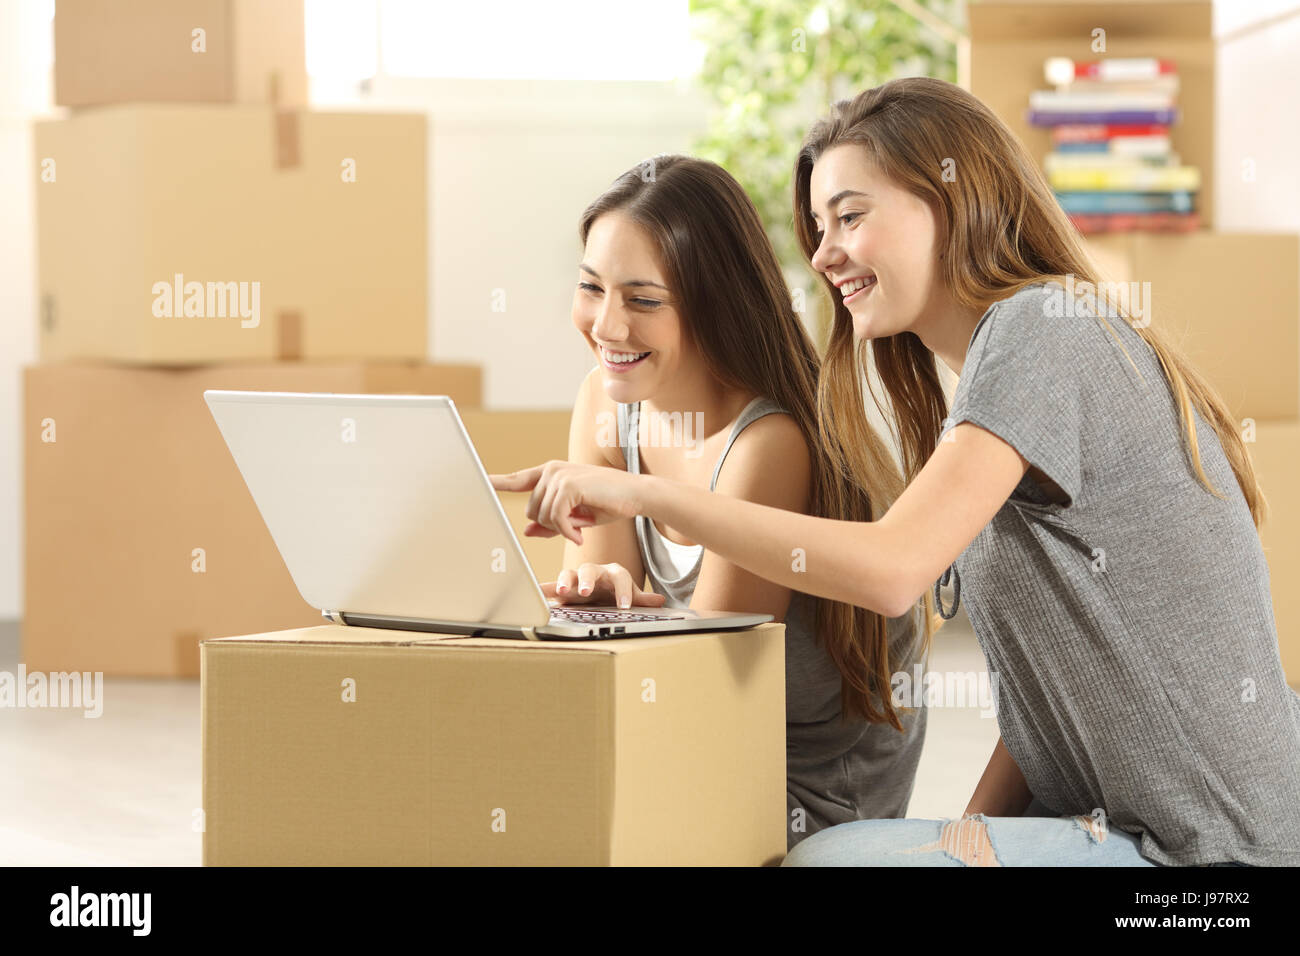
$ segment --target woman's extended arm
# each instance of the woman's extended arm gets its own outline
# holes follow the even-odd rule
[[[533,491],[526,511],[532,522],[526,534],[560,534],[581,542],[582,528],[639,513],[652,516],[752,574],[803,592],[864,607],[890,617],[904,615],[999,511],[1030,465],[1008,442],[967,421],[953,428],[890,510],[877,522],[856,522],[817,518],[730,497],[652,476],[638,476],[554,461],[507,476],[492,476],[498,490]]]

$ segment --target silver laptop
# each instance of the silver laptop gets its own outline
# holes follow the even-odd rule
[[[300,594],[328,620],[341,624],[487,636],[583,640],[633,635],[747,628],[772,620],[772,615],[648,607],[549,606],[449,396],[363,395],[206,390],[203,395]]]

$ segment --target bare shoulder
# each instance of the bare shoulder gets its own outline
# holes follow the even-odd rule
[[[571,447],[576,443],[601,462],[620,469],[626,469],[626,462],[618,441],[617,405],[605,391],[599,366],[594,366],[584,379],[575,402],[570,433]]]
[[[812,453],[805,436],[792,416],[782,413],[770,413],[752,422],[737,437],[723,464],[716,486],[718,492],[796,510],[804,508],[808,494],[812,471]]]

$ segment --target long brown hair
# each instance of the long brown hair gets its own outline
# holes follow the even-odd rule
[[[688,337],[696,344],[711,375],[728,386],[749,391],[776,401],[793,416],[809,448],[812,466],[809,514],[825,518],[865,520],[872,515],[862,509],[863,496],[842,469],[842,458],[828,460],[824,455],[817,396],[820,362],[812,340],[794,310],[791,294],[754,204],[737,181],[718,164],[692,157],[662,154],[624,173],[582,213],[579,234],[583,243],[598,216],[616,210],[643,228],[657,248]],[[817,634],[846,636],[827,641],[828,648],[842,646],[873,648],[886,637],[883,620],[870,611],[820,598],[815,599]],[[881,708],[866,693],[865,669],[859,661],[846,679],[855,692],[844,696],[843,717],[853,714],[902,728],[890,701],[888,676]],[[879,456],[878,484],[898,494],[904,484],[883,443],[872,433],[865,441]]]
[[[1032,284],[1047,281],[1096,284],[1105,281],[1030,154],[1009,128],[972,94],[940,79],[913,77],[894,80],[833,104],[829,115],[812,125],[795,163],[794,224],[798,241],[809,262],[819,245],[810,202],[810,179],[814,164],[827,150],[846,143],[860,146],[885,177],[930,204],[940,237],[939,273],[956,302],[980,310]],[[865,521],[869,502],[896,499],[896,485],[864,420],[862,382],[869,357],[889,397],[893,415],[886,413],[868,377],[868,389],[897,442],[906,482],[912,482],[938,444],[947,410],[934,354],[910,331],[855,344],[851,316],[825,274],[821,276],[835,308],[818,394],[819,425],[825,457],[840,474],[845,491]],[[1185,451],[1202,485],[1222,499],[1201,467],[1193,407],[1216,432],[1257,528],[1266,505],[1245,445],[1220,394],[1155,326],[1132,326],[1158,357],[1181,417]],[[847,685],[857,691],[888,687],[890,672],[883,638],[876,634],[873,647],[857,644],[863,629],[830,629],[826,635]],[[1105,314],[1133,322],[1121,304],[1105,293],[1097,317],[1117,341]],[[932,598],[926,592],[925,641],[927,650],[935,623]],[[859,677],[864,663],[869,669],[865,688]]]

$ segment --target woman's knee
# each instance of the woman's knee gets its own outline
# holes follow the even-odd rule
[[[857,866],[878,864],[913,845],[919,845],[936,838],[941,821],[910,819],[872,819],[842,823],[811,834],[790,850],[781,866]]]

